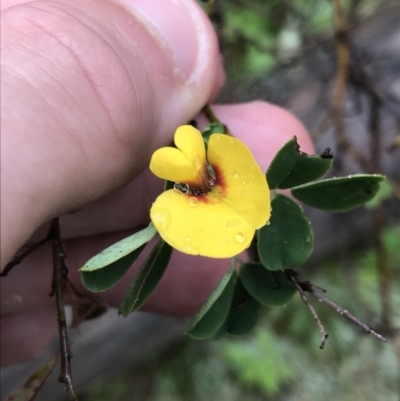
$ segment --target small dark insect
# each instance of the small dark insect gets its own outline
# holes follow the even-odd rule
[[[322,153],[320,156],[321,156],[321,158],[329,159],[333,158],[333,153],[329,147],[327,147]]]

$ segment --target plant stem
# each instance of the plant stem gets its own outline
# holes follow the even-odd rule
[[[290,277],[291,281],[293,282],[297,289],[300,294],[302,300],[310,311],[313,317],[317,324],[321,334],[321,338],[320,349],[323,349],[325,345],[326,339],[328,338],[328,334],[325,330],[325,329],[316,312],[312,305],[310,303],[303,289],[301,284],[293,274],[291,274]]]
[[[35,244],[20,255],[16,255],[6,266],[3,271],[3,272],[0,273],[0,276],[4,277],[7,276],[10,271],[16,266],[22,262],[25,258],[37,249],[48,241],[49,241],[49,236],[47,236],[47,237]]]
[[[64,384],[70,401],[78,401],[73,388],[71,369],[71,359],[72,355],[70,349],[68,337],[67,323],[65,313],[63,297],[64,277],[64,265],[65,253],[62,244],[58,217],[52,220],[51,227],[51,236],[53,247],[53,292],[55,295],[57,312],[57,316],[59,332],[61,359],[61,370],[59,378],[59,381]]]
[[[322,294],[317,291],[313,288],[313,284],[310,284],[308,290],[311,294],[315,296],[318,300],[326,304],[331,308],[341,315],[343,315],[354,322],[362,328],[368,333],[372,334],[380,340],[384,342],[388,341],[384,337],[377,333],[373,330],[367,325],[361,321],[345,309],[342,308],[338,305]]]

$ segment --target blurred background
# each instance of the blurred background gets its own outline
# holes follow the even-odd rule
[[[365,172],[386,174],[390,180],[382,187],[377,200],[366,207],[344,214],[332,214],[306,209],[315,231],[315,250],[311,259],[301,269],[303,278],[328,289],[327,295],[388,338],[388,344],[383,344],[325,306],[314,302],[315,307],[329,334],[325,350],[319,350],[320,334],[311,316],[298,296],[283,307],[265,308],[257,328],[249,335],[202,342],[182,336],[188,320],[136,312],[125,320],[117,317],[115,309],[93,322],[87,322],[73,332],[73,373],[80,401],[211,401],[215,400],[338,401],[400,401],[400,391],[400,0],[345,0],[216,0],[201,3],[217,29],[228,78],[219,101],[229,103],[263,99],[288,108],[303,122],[313,137],[318,151],[330,146],[336,156],[331,176]],[[23,382],[46,357],[40,360],[1,370],[1,399]],[[44,401],[64,400],[65,395],[57,380],[57,367],[37,400]]]

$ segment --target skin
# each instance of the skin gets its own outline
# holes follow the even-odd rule
[[[161,191],[163,182],[151,174],[147,167],[153,150],[171,143],[176,127],[197,116],[203,105],[214,100],[225,78],[214,32],[206,17],[194,1],[188,1],[158,0],[115,1],[97,0],[40,1],[32,2],[6,0],[1,3],[2,51],[1,96],[1,269],[26,242],[35,242],[46,234],[48,220],[60,215],[71,281],[83,292],[77,270],[86,260],[107,246],[148,224],[151,203]],[[57,331],[53,298],[49,297],[52,266],[50,247],[46,245],[27,258],[6,277],[1,279],[1,364],[5,366],[26,361],[40,355]],[[305,152],[313,152],[312,144],[302,124],[287,111],[262,101],[243,104],[213,106],[213,110],[235,135],[246,143],[264,171],[279,148],[295,134]],[[143,309],[154,312],[182,316],[194,315],[229,266],[229,261],[195,257],[174,252],[171,263],[159,286]],[[119,284],[99,296],[112,307],[118,305],[128,283],[143,259],[145,253]],[[203,116],[198,116],[200,127],[206,123]]]

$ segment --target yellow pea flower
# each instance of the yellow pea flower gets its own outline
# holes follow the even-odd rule
[[[249,149],[237,138],[221,134],[210,135],[207,154],[201,132],[189,125],[178,127],[174,137],[177,148],[167,147],[159,149],[153,154],[150,164],[150,169],[156,176],[176,183],[174,189],[165,191],[156,199],[150,211],[151,220],[163,239],[173,247],[184,253],[219,258],[228,258],[238,254],[249,246],[257,229],[265,225],[270,217],[270,203],[269,190],[265,175],[261,171]]]

